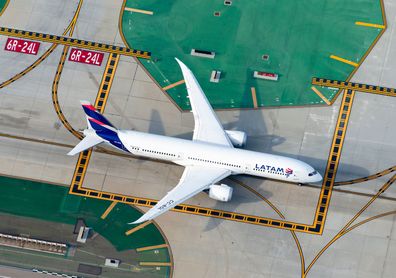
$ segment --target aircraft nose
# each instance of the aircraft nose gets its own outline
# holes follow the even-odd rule
[[[312,181],[310,182],[314,182],[314,183],[322,181],[323,177],[318,173],[316,175],[312,177]]]

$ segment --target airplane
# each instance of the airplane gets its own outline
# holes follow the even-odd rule
[[[217,183],[231,175],[243,174],[302,184],[320,182],[323,178],[314,168],[302,161],[287,157],[241,149],[246,144],[247,136],[245,132],[234,130],[224,130],[217,116],[213,110],[197,80],[191,71],[186,65],[176,58],[176,60],[180,67],[185,81],[195,123],[192,140],[181,139],[129,130],[120,130],[115,127],[87,101],[80,101],[86,116],[88,128],[83,131],[85,138],[71,150],[67,155],[74,155],[103,142],[115,148],[134,155],[168,161],[185,167],[184,171],[178,184],[170,191],[153,207],[135,221],[128,224],[137,224],[153,219],[186,200],[203,191],[208,192],[211,199],[226,202],[232,199],[233,188],[225,184]]]

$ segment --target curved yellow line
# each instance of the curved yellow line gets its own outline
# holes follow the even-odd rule
[[[75,136],[80,139],[82,139],[83,135],[79,132],[74,129],[68,121],[64,115],[60,107],[60,105],[58,99],[58,87],[60,79],[69,48],[69,46],[64,46],[63,52],[58,65],[55,77],[53,82],[52,89],[52,95],[53,105],[57,115],[59,119],[67,130],[69,131]]]
[[[35,62],[22,71],[5,81],[0,84],[0,89],[5,87],[19,79],[25,75],[38,66],[42,62],[54,51],[57,46],[57,44],[53,44],[50,48],[45,51]]]
[[[390,215],[395,214],[396,214],[396,209],[395,211],[391,211],[374,216],[357,223],[353,225],[344,231],[343,235],[344,235],[349,232],[356,228],[373,220]]]
[[[305,260],[302,248],[298,238],[295,232],[294,231],[290,231],[296,244],[299,254],[300,258],[301,272],[301,277],[304,277],[305,275]]]
[[[346,181],[337,182],[336,181],[334,185],[337,186],[342,185],[346,185],[353,184],[366,181],[375,179],[386,175],[395,171],[396,171],[396,166],[394,166],[366,177],[360,178],[355,179]]]
[[[241,181],[238,180],[234,178],[228,178],[228,179],[241,186],[248,190],[257,196],[269,205],[282,219],[286,219],[285,218],[281,212],[265,197],[262,195],[257,191],[247,185]]]
[[[365,206],[363,206],[355,216],[336,234],[319,252],[311,262],[307,268],[306,269],[303,277],[305,277],[316,262],[327,249],[337,240],[351,230],[369,221],[365,220],[354,225],[350,227],[350,226],[368,207],[383,193],[388,189],[390,185],[394,183],[396,180],[396,174],[395,174],[383,185],[376,195],[375,195],[367,202]],[[372,218],[375,219],[377,218]]]
[[[0,9],[0,17],[2,15],[8,6],[10,1],[11,0],[7,0],[5,4],[2,9],[1,11]]]
[[[19,73],[15,75],[9,79],[5,81],[0,84],[0,89],[5,87],[19,79],[28,73],[42,63],[55,49],[58,45],[59,44],[52,44],[52,46],[43,53],[35,62]],[[66,35],[74,26],[81,8],[83,0],[81,0],[79,3],[78,7],[71,21],[67,27],[66,28],[62,35]]]
[[[265,197],[257,191],[244,183],[234,178],[227,178],[248,190],[257,196],[265,202],[283,219],[285,219],[284,215]],[[298,238],[295,232],[291,230],[290,231],[292,236],[296,244],[299,254],[300,258],[301,270],[301,277],[304,277],[305,271],[305,260],[302,248]]]
[[[123,0],[123,2],[120,10],[119,17],[118,25],[119,33],[123,42],[125,46],[130,47],[127,42],[122,30],[122,19],[126,4],[126,0]]]
[[[62,111],[59,104],[58,97],[58,87],[60,79],[69,48],[69,46],[64,46],[60,60],[57,69],[52,86],[52,97],[54,108],[60,120],[66,129],[70,131],[73,135],[80,139],[84,138],[81,133],[75,130],[67,120]],[[71,22],[69,26],[65,32],[69,32],[70,36],[72,36],[83,2],[83,0],[80,0],[77,9]]]

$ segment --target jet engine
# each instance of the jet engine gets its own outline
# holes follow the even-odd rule
[[[209,197],[216,200],[224,202],[227,202],[231,200],[233,191],[233,188],[228,186],[224,184],[221,184],[219,185],[214,184],[209,187]]]
[[[247,139],[247,135],[246,133],[242,131],[232,130],[225,130],[226,133],[234,147],[243,147],[246,143]]]

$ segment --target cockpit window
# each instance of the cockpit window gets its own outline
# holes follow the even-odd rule
[[[308,176],[313,176],[317,174],[318,172],[316,170],[308,174]]]

